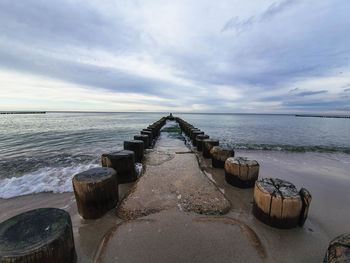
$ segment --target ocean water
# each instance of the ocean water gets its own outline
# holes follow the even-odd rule
[[[293,115],[260,115],[238,114],[179,114],[178,116],[204,131],[212,138],[218,138],[221,144],[237,149],[268,150],[279,150],[301,152],[341,152],[350,154],[350,119],[303,117],[297,117]]]
[[[0,198],[10,198],[22,195],[43,192],[63,192],[72,191],[71,179],[77,173],[100,165],[100,154],[122,149],[123,141],[131,139],[143,129],[167,114],[163,113],[48,113],[35,115],[0,115]],[[294,116],[282,115],[248,115],[226,114],[174,114],[193,124],[204,131],[213,138],[219,138],[221,144],[240,149],[322,152],[350,154],[350,119],[299,118]]]

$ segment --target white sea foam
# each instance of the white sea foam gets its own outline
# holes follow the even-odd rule
[[[77,164],[73,166],[65,167],[50,167],[42,168],[34,172],[26,174],[20,177],[16,177],[8,178],[0,180],[0,198],[10,198],[18,196],[43,192],[51,192],[55,193],[72,192],[73,190],[72,183],[72,179],[74,175],[80,172],[99,166],[98,164],[94,163],[88,164]]]
[[[142,170],[143,168],[142,163],[135,163],[135,169],[137,176],[138,179],[142,174]]]
[[[168,128],[179,126],[178,125],[176,121],[167,120],[165,124],[163,125],[161,130]]]

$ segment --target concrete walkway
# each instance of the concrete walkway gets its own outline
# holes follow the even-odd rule
[[[121,203],[117,211],[118,216],[127,220],[114,226],[105,236],[95,257],[95,262],[260,262],[266,257],[264,249],[254,231],[245,224],[236,219],[222,216],[230,210],[230,203],[220,191],[200,169],[196,155],[187,148],[175,122],[168,122],[154,148],[146,156],[145,164],[146,170],[142,177],[137,181],[130,193]]]
[[[124,219],[132,219],[143,216],[166,209],[177,207],[182,211],[193,211],[202,214],[220,215],[228,212],[230,208],[230,203],[213,183],[202,172],[199,167],[197,159],[194,153],[190,152],[175,129],[175,132],[161,132],[161,135],[154,148],[147,156],[145,163],[146,171],[143,175],[137,182],[128,197],[123,200],[117,211],[117,215]],[[173,126],[178,127],[175,122],[169,122],[163,130],[174,130]]]

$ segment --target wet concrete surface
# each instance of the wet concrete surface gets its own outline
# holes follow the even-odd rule
[[[238,221],[225,217],[204,217],[194,213],[184,213],[175,208],[155,214],[154,214],[134,220],[126,221],[117,225],[107,234],[99,252],[94,261],[107,263],[118,262],[262,262],[265,257],[265,251],[256,235],[251,231],[249,227]]]
[[[153,150],[149,152],[145,162],[146,167],[145,172],[135,185],[130,194],[122,201],[117,210],[117,215],[124,219],[132,219],[175,207],[182,211],[193,211],[202,214],[220,215],[228,212],[230,208],[230,203],[219,190],[205,175],[199,167],[196,156],[185,146],[184,141],[170,135],[166,132],[162,132],[160,137]]]

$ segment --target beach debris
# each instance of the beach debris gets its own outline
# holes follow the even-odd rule
[[[73,186],[79,214],[85,219],[94,219],[99,218],[103,215],[108,211],[116,206],[118,201],[118,195],[117,172],[112,168],[101,167],[99,168],[95,168],[85,171],[74,176],[72,180]]]
[[[135,163],[135,171],[138,179],[142,174],[143,172],[143,167],[142,163]]]
[[[122,150],[120,151],[114,152],[106,154],[102,154],[101,159],[102,165],[103,167],[107,167],[114,168],[117,172],[117,178],[118,184],[134,182],[137,178],[137,176],[135,172],[135,155],[133,151],[127,150]]]
[[[223,148],[220,146],[214,146],[210,151],[210,152],[212,159],[212,166],[216,168],[224,168],[225,164],[225,161],[229,158],[234,156],[234,150],[225,148]]]
[[[257,161],[249,159],[245,157],[229,157],[225,162],[224,168],[225,170],[225,176],[226,182],[234,186],[242,188],[248,188],[254,186],[255,182],[258,178],[259,170],[259,165]]]
[[[326,263],[349,263],[350,261],[350,234],[344,234],[335,238],[330,242],[323,262]]]
[[[135,156],[135,162],[139,162],[138,163],[142,162],[144,150],[144,142],[141,140],[131,140],[129,141],[124,141],[124,150],[130,150],[134,152]]]
[[[307,218],[307,213],[311,200],[311,194],[304,188],[299,192],[293,184],[284,180],[276,178],[264,178],[259,180],[255,184],[254,193],[253,214],[261,221],[271,226],[279,228],[292,228],[298,225],[302,226]]]
[[[211,158],[210,150],[215,146],[218,146],[219,144],[219,140],[211,139],[204,139],[202,142],[203,157],[209,159],[207,158]]]
[[[77,258],[74,243],[71,218],[69,214],[63,210],[55,208],[39,208],[15,216],[1,223],[0,224],[0,263],[11,262],[42,263],[47,262],[57,263],[62,262],[71,263],[76,262]]]
[[[209,136],[204,134],[199,134],[201,135],[197,135],[195,140],[197,148],[198,151],[202,151],[203,141],[205,139],[209,139]]]

